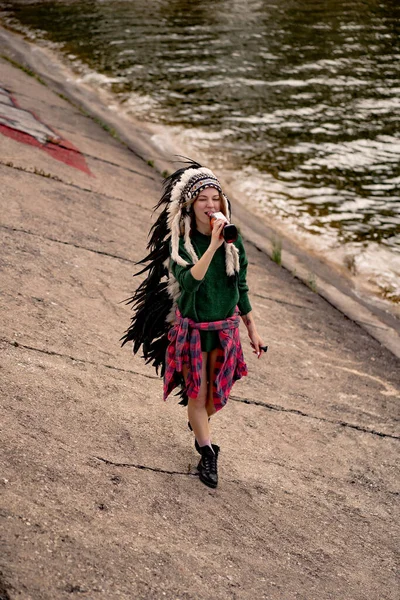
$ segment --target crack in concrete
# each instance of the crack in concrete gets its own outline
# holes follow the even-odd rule
[[[230,396],[231,400],[243,404],[259,406],[275,412],[282,412],[292,414],[303,417],[329,423],[356,430],[360,432],[378,436],[378,437],[399,440],[400,437],[393,434],[384,433],[379,431],[343,421],[312,415],[297,409],[292,409],[277,405],[235,396]],[[11,341],[5,338],[0,338],[0,341],[16,347],[20,347],[32,351],[62,358],[66,358],[72,361],[99,367],[99,366],[120,372],[136,375],[155,380],[160,380],[160,377],[145,374],[132,370],[120,368],[114,366],[87,360],[75,358],[69,355],[58,353],[54,351],[41,349],[29,346],[16,341]]]
[[[171,475],[180,475],[194,477],[198,477],[198,472],[189,470],[187,472],[175,471],[133,463],[117,462],[112,461],[99,456],[94,456],[93,458],[107,465],[123,468],[129,468]],[[297,472],[307,479],[311,476],[321,479],[325,479],[325,475],[320,472],[310,471],[305,472],[303,468],[294,467],[290,465],[281,462],[270,460],[269,463],[288,470]],[[374,489],[376,490],[369,490],[374,492],[374,493],[387,494],[398,496],[400,492],[388,490]],[[264,494],[267,493],[267,489],[256,483],[254,487],[255,490]],[[240,484],[241,482],[235,479],[225,479],[225,481],[236,484]],[[351,485],[356,483],[360,485],[363,485],[356,481],[347,481],[345,478],[344,482]],[[189,469],[192,467],[189,463]]]
[[[27,350],[45,354],[50,356],[54,356],[62,358],[67,358],[73,362],[87,364],[94,366],[101,367],[116,371],[140,376],[147,378],[147,379],[160,380],[160,377],[146,374],[132,370],[117,367],[84,359],[75,358],[75,357],[68,355],[49,350],[46,350],[34,347],[29,346],[16,341],[11,341],[5,338],[0,338],[0,342],[6,343],[17,348],[20,347]]]
[[[4,576],[2,572],[0,572],[0,600],[11,600],[8,590],[9,590],[13,589],[11,585],[7,585],[4,579]]]
[[[296,307],[301,309],[305,309],[313,311],[315,311],[315,308],[310,306],[300,305],[286,301],[279,299],[271,297],[257,293],[253,293],[252,295],[253,297],[257,297],[281,304]]]
[[[363,321],[359,319],[356,319],[348,317],[343,313],[342,313],[344,317],[346,317],[359,326],[365,326],[372,327],[379,330],[383,331],[387,331],[389,329],[385,326],[381,326],[370,322]],[[276,299],[264,297],[270,300],[291,306],[311,310],[316,310],[309,307],[293,304],[288,302],[284,302]],[[259,302],[257,304],[258,306],[268,310],[269,307]],[[253,296],[265,298],[258,294],[253,294]],[[312,326],[306,325],[309,329],[313,330]],[[330,304],[335,308],[337,308],[331,302]],[[326,299],[322,296],[319,296],[323,299]]]
[[[117,467],[125,467],[132,468],[154,472],[172,475],[182,475],[186,476],[197,477],[198,475],[197,473],[193,473],[189,471],[185,472],[177,471],[173,471],[165,469],[155,467],[151,467],[143,465],[131,463],[120,463],[116,462],[97,456],[94,457],[94,458],[108,465],[111,465]]]
[[[230,399],[236,402],[263,407],[273,411],[289,413],[308,418],[341,426],[342,427],[354,429],[363,433],[366,433],[378,436],[384,438],[389,438],[399,440],[400,436],[392,434],[385,433],[358,425],[339,420],[331,419],[324,417],[312,415],[297,409],[290,409],[279,405],[275,405],[263,402],[240,397],[230,396]]]
[[[99,192],[90,188],[86,188],[74,183],[66,181],[62,179],[55,175],[48,173],[38,171],[40,170],[33,171],[21,166],[16,165],[11,162],[5,162],[0,159],[0,165],[5,167],[10,168],[32,175],[37,176],[56,181],[57,182],[81,191],[98,195],[96,196],[101,196],[107,199],[120,202],[125,203],[129,205],[135,206],[143,210],[152,214],[154,212],[147,207],[135,202],[131,202],[125,199],[114,196],[111,196],[103,192]]]
[[[120,260],[132,264],[137,265],[136,261],[117,255],[112,254],[108,252],[97,250],[80,245],[74,243],[61,240],[48,236],[46,236],[20,228],[12,227],[5,225],[0,225],[0,229],[4,229],[10,231],[26,234],[46,240],[84,250],[100,255],[102,255]]]
[[[152,181],[157,181],[156,178],[151,176],[152,175],[145,174],[125,166],[100,157],[98,157],[82,151],[75,151],[75,152],[93,160],[106,164],[116,167],[144,178],[149,179]],[[72,150],[59,143],[59,146],[67,149]],[[100,140],[100,144],[102,143]]]

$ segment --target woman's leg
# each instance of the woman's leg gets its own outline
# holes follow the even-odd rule
[[[208,383],[207,378],[208,353],[202,351],[202,369],[200,390],[197,398],[188,398],[188,418],[198,443],[200,447],[210,444],[210,432],[208,420],[208,415],[206,406],[207,400]],[[183,372],[186,381],[187,372]]]
[[[217,359],[219,354],[219,348],[217,348],[208,353],[207,377],[208,381],[207,397],[206,406],[208,416],[212,415],[216,412],[214,404],[213,391],[214,382],[216,374]]]
[[[207,352],[202,352],[202,369],[200,391],[196,399],[188,398],[188,418],[196,438],[198,444],[197,448],[201,455],[200,461],[198,465],[199,477],[204,484],[212,488],[216,488],[218,483],[217,462],[219,448],[211,445],[210,433],[207,408],[208,388],[208,362],[209,356]]]

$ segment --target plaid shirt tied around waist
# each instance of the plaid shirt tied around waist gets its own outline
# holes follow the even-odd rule
[[[191,319],[182,317],[181,313],[177,309],[175,322],[168,334],[169,343],[166,354],[166,368],[164,378],[164,401],[179,383],[176,373],[181,373],[185,364],[188,368],[188,375],[186,383],[186,393],[191,398],[197,398],[200,389],[202,368],[202,357],[200,331],[218,331],[221,347],[217,356],[213,388],[214,409],[219,410],[226,404],[234,382],[247,374],[247,367],[244,360],[239,334],[240,317],[237,313],[225,320],[197,323]]]

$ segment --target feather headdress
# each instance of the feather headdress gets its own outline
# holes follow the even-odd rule
[[[170,258],[183,266],[194,264],[199,260],[191,241],[191,206],[201,191],[209,187],[217,188],[222,202],[221,209],[230,221],[230,204],[228,198],[223,194],[221,185],[212,171],[193,161],[186,161],[187,166],[178,170],[163,181],[164,192],[154,210],[164,207],[150,230],[147,256],[136,264],[146,265],[136,275],[147,273],[146,277],[126,303],[131,304],[134,312],[130,325],[122,338],[122,345],[132,340],[134,355],[142,346],[143,356],[147,363],[152,363],[158,373],[160,368],[162,377],[165,369],[165,355],[168,344],[168,331],[174,319],[177,298],[180,294],[179,285],[169,270]],[[225,243],[226,271],[229,276],[234,276],[239,270],[239,258],[237,248],[232,244]],[[179,240],[182,236],[184,240],[184,247],[193,262],[189,263],[179,254]]]

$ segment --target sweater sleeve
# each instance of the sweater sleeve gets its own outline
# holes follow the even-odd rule
[[[195,279],[191,273],[192,264],[185,266],[178,265],[176,262],[171,259],[170,264],[170,268],[174,276],[178,282],[181,289],[182,290],[189,293],[193,293],[197,291],[203,281]]]
[[[180,239],[179,244],[179,253],[185,261],[187,261],[189,265],[183,266],[179,265],[177,262],[171,259],[170,262],[170,269],[175,278],[178,282],[181,290],[189,293],[193,293],[197,291],[203,281],[195,279],[191,273],[191,269],[193,265],[192,259],[186,251],[183,245],[182,239]],[[170,246],[170,253],[171,251],[171,244]]]
[[[235,245],[239,251],[239,261],[240,267],[238,280],[239,298],[238,307],[241,315],[245,315],[252,311],[252,307],[248,295],[249,289],[247,283],[247,271],[248,261],[247,257],[241,236],[240,235]]]

